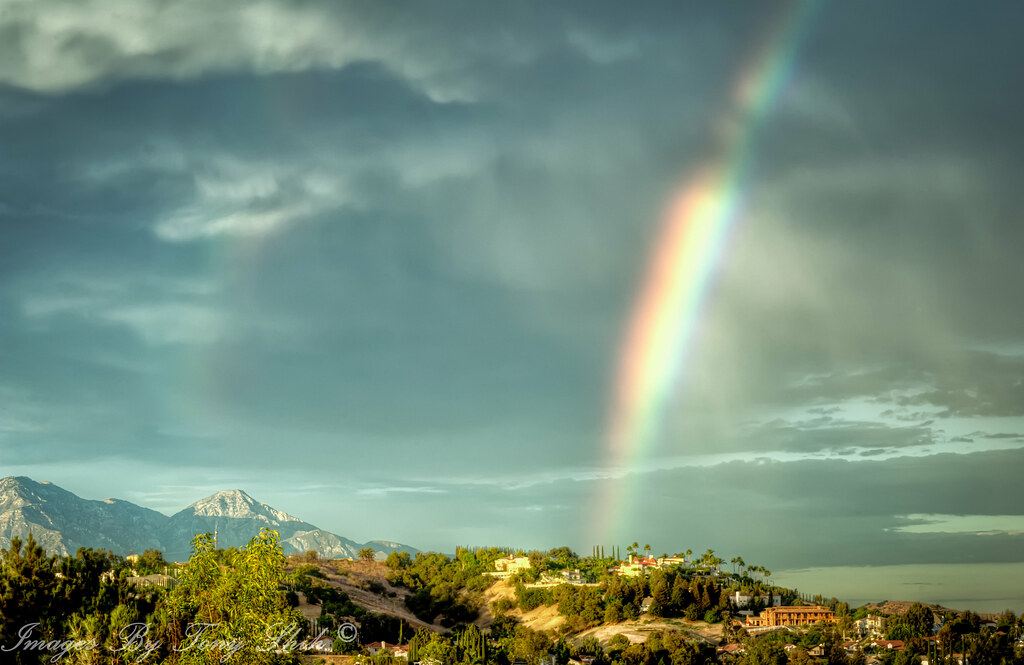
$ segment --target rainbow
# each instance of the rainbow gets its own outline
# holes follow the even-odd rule
[[[732,229],[740,215],[753,156],[756,135],[792,75],[798,49],[818,0],[798,0],[785,5],[757,56],[741,72],[733,91],[733,104],[713,152],[684,183],[668,205],[621,348],[608,425],[604,465],[606,476],[597,505],[595,542],[602,543],[624,536],[625,519],[632,513],[630,483],[638,481],[638,473],[658,441],[659,426],[675,392],[693,344],[703,306]]]

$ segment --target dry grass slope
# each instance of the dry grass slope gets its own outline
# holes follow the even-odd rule
[[[437,630],[442,630],[440,624],[428,624],[420,620],[407,609],[404,601],[410,594],[407,589],[392,586],[386,579],[387,568],[383,563],[342,560],[318,560],[315,565],[326,578],[322,582],[347,594],[353,602],[371,612],[392,615],[406,620],[413,628],[426,627]],[[305,617],[314,618],[319,617],[320,609],[319,605],[310,605],[300,596],[301,603],[298,609]],[[309,563],[303,558],[296,555],[288,558],[286,571],[290,572],[299,566]],[[372,583],[381,585],[385,591],[381,594],[372,591],[370,587]]]

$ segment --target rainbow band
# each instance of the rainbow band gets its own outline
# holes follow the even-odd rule
[[[629,500],[639,492],[629,490],[658,440],[659,428],[681,375],[697,329],[701,311],[730,232],[739,216],[753,155],[756,134],[774,106],[792,74],[797,52],[818,0],[797,0],[787,4],[764,46],[737,79],[730,118],[736,125],[719,136],[718,150],[686,182],[666,212],[621,351],[607,437],[605,466],[610,476],[603,484],[595,518],[597,543],[615,542],[625,536],[626,518],[633,513]]]

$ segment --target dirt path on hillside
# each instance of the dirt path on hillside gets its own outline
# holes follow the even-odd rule
[[[427,624],[411,613],[405,605],[405,598],[411,595],[406,588],[392,586],[386,579],[387,568],[382,564],[339,560],[317,562],[317,569],[325,575],[325,579],[319,581],[346,593],[354,603],[370,612],[387,614],[402,618],[414,628],[425,627],[435,630],[444,630],[439,624]],[[308,618],[320,617],[320,606],[307,604],[304,597],[301,593],[299,611]],[[376,593],[367,587],[372,583],[380,584],[384,589],[384,594]]]

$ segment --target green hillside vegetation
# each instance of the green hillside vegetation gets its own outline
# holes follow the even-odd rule
[[[842,644],[854,635],[855,621],[877,610],[853,609],[834,598],[810,597],[768,583],[771,572],[735,557],[729,572],[711,550],[687,565],[653,570],[632,578],[609,573],[618,560],[596,548],[592,557],[580,557],[568,548],[526,553],[505,548],[459,548],[453,558],[439,553],[391,553],[385,562],[319,562],[313,554],[286,562],[276,531],[265,530],[242,549],[216,550],[209,534],[195,537],[192,558],[184,565],[168,564],[155,549],[130,562],[104,551],[81,549],[74,556],[50,557],[29,537],[27,543],[15,538],[0,559],[0,663],[25,664],[47,662],[113,664],[145,662],[190,665],[221,663],[282,665],[296,663],[306,640],[326,635],[335,650],[380,665],[406,665],[384,652],[370,658],[364,646],[373,642],[408,643],[410,661],[428,665],[532,665],[540,660],[557,665],[583,661],[603,665],[695,665],[716,662],[726,665],[866,665],[870,659],[884,665],[921,665],[922,655],[933,665],[961,665],[959,654],[966,654],[966,665],[1024,665],[1023,624],[1012,612],[1003,613],[993,627],[971,612],[945,614],[916,603],[887,618],[886,638],[903,642],[902,649],[872,648],[865,639],[852,651]],[[782,630],[752,637],[742,628],[730,597],[737,591],[754,596],[753,612],[779,598],[783,604],[822,603],[835,611],[837,623]],[[529,557],[532,566],[492,589],[494,561],[511,553]],[[547,607],[565,619],[548,631],[532,630],[518,614]],[[556,583],[565,570],[580,571],[583,584]],[[334,638],[347,623],[359,627],[356,641]],[[381,598],[374,611],[356,601],[342,588],[352,590],[362,603]],[[718,654],[717,639],[734,645]],[[194,633],[197,624],[206,626],[200,636]],[[934,638],[936,619],[943,624]]]

